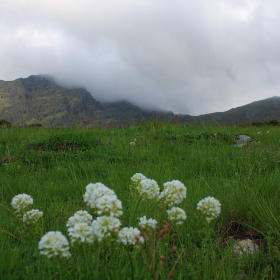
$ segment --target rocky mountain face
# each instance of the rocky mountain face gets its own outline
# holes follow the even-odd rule
[[[0,119],[8,121],[17,126],[40,124],[47,127],[56,126],[120,126],[143,122],[152,116],[167,120],[184,122],[229,124],[239,124],[255,122],[261,122],[273,120],[280,120],[280,97],[274,97],[259,101],[223,112],[219,112],[197,116],[193,117],[189,115],[175,115],[171,112],[154,112],[141,109],[128,102],[124,101],[109,103],[101,103],[95,100],[87,90],[82,88],[67,88],[60,86],[50,77],[42,75],[33,75],[27,78],[20,78],[13,81],[0,81]]]
[[[0,118],[8,121],[17,126],[36,124],[41,124],[48,127],[51,126],[96,125],[104,126],[105,125],[120,125],[124,123],[129,124],[138,121],[143,121],[145,118],[145,113],[135,106],[127,102],[121,102],[106,104],[102,104],[94,99],[88,91],[82,88],[67,89],[56,84],[52,78],[46,76],[36,75],[24,79],[22,78],[10,82],[0,81]]]

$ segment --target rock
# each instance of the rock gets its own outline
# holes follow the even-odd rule
[[[235,138],[235,146],[237,147],[241,147],[250,143],[255,142],[257,142],[254,139],[247,135],[236,135]]]

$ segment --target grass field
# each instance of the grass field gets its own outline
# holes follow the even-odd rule
[[[0,130],[1,185],[0,190],[1,202],[0,237],[0,279],[208,279],[280,279],[280,220],[279,216],[280,178],[280,129],[277,125],[256,127],[192,125],[168,123],[154,120],[141,125],[119,128],[28,128],[18,127]],[[99,182],[110,188],[121,202],[123,214],[118,216],[121,226],[112,231],[110,236],[85,242],[72,242],[66,223],[78,210],[86,210],[96,221],[100,215],[84,201],[86,186]],[[162,193],[166,182],[178,180],[187,188],[186,198],[173,205],[184,210],[187,216],[181,225],[174,220],[169,220],[167,212],[171,206],[156,198],[149,199],[144,195],[139,194],[139,184],[133,184],[131,178],[136,172],[156,181]],[[41,254],[38,245],[42,237],[49,231],[60,231],[68,241],[70,257],[48,257]],[[205,214],[197,210],[197,203],[210,195],[221,203],[221,213],[208,223]],[[239,257],[234,256],[234,245],[237,241],[250,238],[260,249],[253,255],[244,253]],[[117,238],[122,227],[133,227],[142,231],[134,240],[135,245],[124,244]],[[19,194],[29,194],[33,199],[33,205],[18,211],[11,206],[12,199]],[[35,223],[23,222],[22,215],[31,209],[39,209],[44,215]],[[233,146],[235,134],[247,134],[257,141],[242,147]],[[139,226],[139,218],[144,216],[157,220],[157,227],[145,230]]]

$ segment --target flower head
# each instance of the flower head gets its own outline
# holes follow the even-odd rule
[[[33,209],[31,210],[26,212],[23,216],[23,222],[26,222],[28,224],[37,222],[39,218],[43,216],[43,212],[42,212],[37,209]]]
[[[41,239],[38,246],[41,255],[45,255],[49,258],[53,257],[54,256],[65,257],[67,258],[71,256],[71,254],[69,251],[69,243],[66,237],[59,231],[51,231],[47,233],[41,238]]]
[[[161,200],[170,207],[172,205],[181,203],[186,196],[187,189],[184,185],[184,184],[177,180],[172,180],[174,181],[164,183],[164,190],[160,193],[159,198],[159,200]]]
[[[184,210],[178,207],[173,207],[169,210],[167,210],[168,218],[171,221],[175,221],[177,225],[178,225],[182,224],[185,219],[186,221],[187,216]]]
[[[105,195],[101,197],[96,201],[97,215],[105,215],[118,217],[123,214],[122,209],[122,202],[118,199],[116,195]]]
[[[205,216],[206,214],[206,220],[209,222],[218,217],[221,211],[221,205],[219,201],[213,197],[210,197],[210,196],[201,200],[197,205],[197,210],[201,211]]]
[[[110,236],[113,234],[117,234],[121,225],[121,223],[119,219],[115,217],[109,216],[100,216],[102,217],[97,217],[97,219],[93,221],[91,225],[93,229],[93,233],[95,238],[100,242],[101,241],[105,238]]]
[[[75,216],[70,217],[67,222],[66,226],[69,228],[70,227],[74,227],[75,224],[80,223],[85,223],[89,225],[91,224],[93,218],[92,217],[87,211],[83,210],[79,210],[73,215]]]
[[[141,180],[147,179],[148,178],[141,173],[135,173],[131,178],[132,183],[136,184],[140,183]]]
[[[20,211],[29,206],[33,204],[33,199],[30,195],[24,194],[19,194],[15,196],[14,196],[11,203],[12,207],[18,211]]]
[[[140,217],[139,220],[140,220],[139,224],[140,228],[145,228],[146,230],[155,229],[157,224],[157,221],[156,220],[151,218],[147,220],[146,216],[142,216],[144,217]]]
[[[144,243],[144,238],[141,234],[140,230],[136,228],[130,227],[125,227],[121,229],[118,234],[118,239],[117,241],[124,244],[125,245],[135,245],[138,243]]]
[[[68,228],[68,231],[71,241],[72,244],[78,241],[78,242],[82,243],[86,242],[87,243],[93,243],[94,241],[94,234],[93,227],[85,222],[80,222],[82,223],[77,223],[72,227]]]
[[[101,197],[105,195],[113,195],[115,194],[114,191],[109,188],[103,184],[99,182],[97,183],[91,183],[86,186],[86,191],[84,195],[83,194],[84,202],[86,202],[88,206],[92,208],[96,208],[96,201]]]
[[[239,257],[243,255],[243,254],[252,255],[256,254],[259,250],[259,246],[252,241],[251,239],[243,239],[234,244],[233,248],[235,257]]]
[[[140,195],[145,199],[153,199],[158,197],[160,192],[160,189],[156,181],[151,179],[144,179],[140,181],[137,186],[137,189]]]
[[[120,200],[119,201],[117,197],[113,190],[112,190],[101,183],[97,183],[93,184],[91,182],[86,188],[86,192],[83,197],[88,206],[96,210],[97,215],[107,215],[119,217],[123,213],[122,210],[122,204]]]

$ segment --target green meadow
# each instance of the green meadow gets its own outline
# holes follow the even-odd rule
[[[32,128],[16,127],[8,129],[0,129],[0,156],[1,162],[0,209],[0,279],[168,279],[280,279],[280,138],[280,126],[217,126],[174,123],[152,120],[143,124],[119,128]],[[139,228],[139,217],[154,218],[158,223],[155,229],[149,231],[141,230],[141,236],[146,241],[135,245],[125,245],[117,241],[113,235],[100,241],[71,243],[66,225],[68,219],[80,210],[87,210],[96,220],[97,216],[83,199],[88,183],[101,183],[113,190],[122,204],[123,214],[119,217],[122,227]],[[186,198],[176,206],[184,210],[187,216],[186,220],[179,225],[169,220],[166,211],[171,208],[155,200],[150,200],[138,194],[131,181],[131,177],[138,172],[157,182],[162,191],[165,182],[177,180],[184,184],[187,189]],[[48,231],[60,231],[69,241],[71,257],[55,256],[50,258],[41,254],[37,244]],[[43,212],[43,216],[35,223],[27,224],[11,205],[12,199],[19,194],[28,194],[34,199],[32,207]],[[221,214],[208,223],[204,215],[196,209],[199,201],[210,196],[221,202]],[[238,256],[233,252],[236,241],[250,239],[260,248],[251,255],[245,252]],[[238,133],[252,136],[256,141],[242,147],[234,146],[234,138]]]

